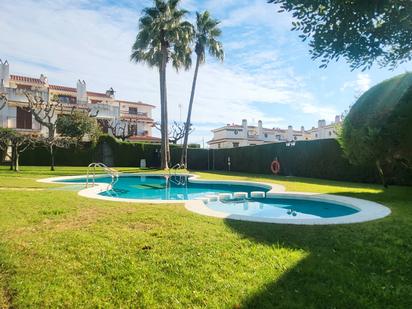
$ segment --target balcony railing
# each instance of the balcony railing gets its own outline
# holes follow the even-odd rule
[[[27,101],[25,94],[26,89],[10,88],[5,88],[1,91],[4,91],[7,95],[8,100],[10,101],[21,102],[26,103]],[[43,100],[47,101],[48,99],[48,93],[44,91],[28,91],[38,96],[42,97]]]
[[[120,113],[121,117],[148,117],[148,113],[146,112],[128,113],[130,112],[122,112]]]
[[[107,104],[100,103],[96,103],[94,104],[87,104],[88,108],[90,108],[91,112],[91,114],[96,114],[97,112],[97,118],[108,118],[117,119],[119,114],[119,108],[118,106],[114,106]]]

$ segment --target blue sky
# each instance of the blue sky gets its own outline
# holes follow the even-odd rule
[[[213,16],[221,20],[222,40],[226,55],[224,63],[219,63],[209,58],[200,70],[193,119],[195,130],[191,137],[192,142],[201,142],[211,138],[210,130],[228,123],[238,123],[244,118],[254,125],[261,119],[266,127],[285,127],[292,125],[297,128],[303,125],[307,128],[317,125],[317,119],[333,120],[335,114],[340,114],[354,103],[356,97],[371,86],[387,78],[412,69],[412,63],[403,64],[394,71],[375,67],[368,71],[350,71],[348,64],[343,61],[330,64],[327,69],[318,69],[319,63],[310,59],[307,44],[300,41],[298,33],[290,31],[292,18],[286,13],[277,13],[277,7],[262,0],[182,0],[182,6],[192,12],[208,9]],[[113,86],[119,99],[139,100],[159,106],[158,72],[145,66],[130,63],[129,58],[132,43],[137,32],[138,19],[143,7],[151,5],[152,1],[78,0],[17,0],[4,2],[0,11],[0,59],[9,59],[12,74],[23,74],[31,76],[47,75],[51,83],[75,86],[77,79],[85,79],[89,91],[102,91]],[[193,71],[177,73],[170,67],[168,73],[169,111],[172,120],[180,120],[179,103],[183,106],[181,115],[185,116]],[[159,120],[159,107],[153,116]],[[188,18],[194,19],[193,13]]]

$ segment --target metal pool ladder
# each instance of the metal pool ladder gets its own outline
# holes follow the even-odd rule
[[[89,181],[90,182],[89,178],[92,177],[92,181],[93,187],[95,184],[96,168],[102,168],[105,172],[111,176],[111,182],[108,186],[108,192],[113,189],[113,186],[117,183],[119,176],[119,172],[116,170],[108,167],[103,163],[97,162],[93,162],[95,163],[90,163],[88,166],[87,172],[86,183],[86,189],[89,185]]]
[[[181,165],[178,163],[169,169],[169,179],[174,183],[179,186],[182,186],[187,184],[187,179],[186,175],[182,175],[177,172],[180,169],[184,168],[184,165]],[[172,177],[173,175],[174,179]]]

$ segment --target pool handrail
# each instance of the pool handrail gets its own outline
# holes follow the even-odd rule
[[[118,180],[119,178],[119,172],[116,170],[107,166],[103,163],[99,162],[93,162],[88,165],[87,171],[86,184],[86,188],[88,188],[89,182],[90,169],[93,168],[92,181],[93,179],[93,187],[95,184],[96,167],[100,167],[101,168],[111,176],[112,180],[110,184],[109,183],[108,188],[113,188],[113,187]]]

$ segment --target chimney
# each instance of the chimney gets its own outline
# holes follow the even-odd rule
[[[41,74],[39,80],[40,78],[41,82],[47,86],[48,84],[48,79],[45,75]]]
[[[288,127],[287,134],[287,140],[293,140],[293,128],[290,124]]]
[[[304,126],[301,126],[301,132],[304,133],[305,131],[305,130]]]
[[[78,80],[77,85],[77,104],[87,104],[88,102],[87,94],[86,83],[83,79],[83,81]]]
[[[114,99],[115,95],[114,97],[115,92],[112,87],[110,89],[106,91],[106,95],[111,98]]]
[[[0,87],[9,87],[10,74],[9,73],[9,64],[7,60],[4,63],[0,58]]]
[[[244,138],[248,138],[248,131],[247,120],[245,119],[242,120],[242,125]]]
[[[258,135],[259,139],[263,139],[263,129],[262,122],[260,119],[258,122]]]
[[[321,128],[325,126],[326,125],[326,121],[324,120],[319,120],[318,123],[318,128]]]
[[[336,115],[335,118],[335,124],[337,124],[341,122],[341,118],[340,115]]]

